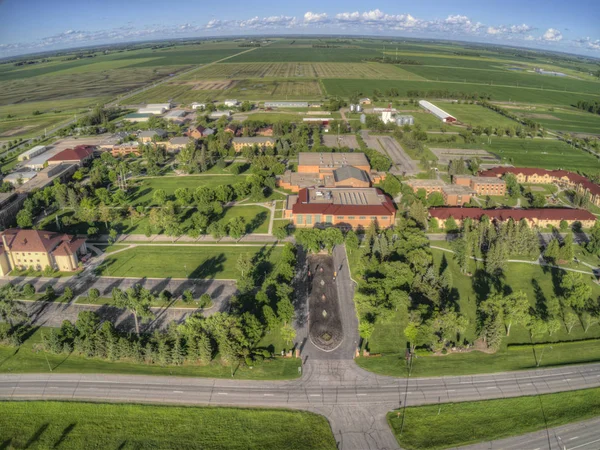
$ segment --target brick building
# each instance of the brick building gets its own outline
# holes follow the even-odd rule
[[[592,182],[585,177],[575,173],[563,170],[550,170],[535,168],[499,167],[496,167],[483,171],[479,175],[482,177],[495,177],[499,178],[509,173],[513,173],[519,183],[546,184],[557,184],[562,187],[570,188],[582,195],[588,194],[590,198],[590,202],[597,206],[600,206],[600,186]]]
[[[543,208],[521,209],[492,209],[449,207],[429,208],[430,217],[437,219],[441,228],[444,228],[446,220],[451,217],[455,219],[456,222],[460,227],[465,219],[469,218],[475,221],[479,221],[484,216],[489,217],[492,221],[503,222],[512,219],[516,222],[520,221],[524,219],[531,225],[542,227],[552,226],[558,228],[563,219],[571,226],[574,222],[580,222],[584,228],[588,228],[593,226],[597,217],[588,211],[580,209],[564,208]]]
[[[506,185],[505,181],[499,178],[492,177],[461,175],[455,175],[453,178],[453,183],[457,185],[468,186],[479,196],[504,196],[506,193]]]
[[[72,149],[66,149],[48,159],[48,165],[55,165],[64,163],[71,164],[75,164],[79,166],[84,166],[92,160],[94,155],[94,146],[81,145],[83,146],[77,146]]]
[[[61,271],[74,271],[78,269],[79,256],[87,253],[87,249],[85,239],[79,239],[66,234],[35,230],[7,229],[1,233],[2,245],[0,249],[0,274],[4,276],[14,269],[23,270],[32,267],[37,270],[42,270],[48,266]]]
[[[124,156],[132,154],[136,156],[140,156],[141,152],[140,147],[138,142],[129,142],[112,146],[110,150],[113,157]]]
[[[300,152],[297,172],[287,171],[277,179],[277,186],[296,192],[303,188],[312,187],[343,187],[366,188],[385,180],[385,174],[372,171],[368,160],[363,153],[318,153]]]
[[[416,193],[421,189],[425,191],[427,197],[434,192],[438,192],[442,194],[445,205],[454,206],[461,206],[467,203],[469,203],[471,198],[475,193],[469,186],[455,184],[451,185],[446,184],[443,180],[435,179],[410,179],[403,182],[407,185]]]
[[[380,227],[384,228],[393,226],[395,222],[396,210],[392,200],[380,190],[375,188],[304,188],[296,195],[289,195],[287,199],[286,208],[284,212],[284,218],[289,218],[295,227],[303,228],[319,226],[336,226],[347,229],[367,228],[374,222]]]

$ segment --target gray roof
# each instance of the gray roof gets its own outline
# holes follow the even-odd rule
[[[272,138],[268,137],[238,137],[240,138],[235,138],[234,137],[233,142],[246,143],[261,143],[274,142],[276,141]]]
[[[211,128],[206,128],[203,132],[202,134],[205,136],[213,135],[215,133],[215,129]]]
[[[183,144],[188,144],[186,143],[190,142],[190,138],[186,137],[173,137],[173,138],[169,140],[169,143],[176,145]]]
[[[147,137],[151,138],[155,136],[155,135],[162,136],[166,135],[165,131],[161,129],[157,129],[155,130],[148,130],[142,131],[138,133],[138,137]]]
[[[368,178],[364,171],[353,166],[346,166],[337,169],[333,171],[334,178],[336,182],[342,181],[351,178],[358,179],[362,181],[369,182]]]

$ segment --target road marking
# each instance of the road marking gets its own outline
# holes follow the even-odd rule
[[[228,393],[222,392],[220,392],[216,394],[220,395],[228,395]]]
[[[492,387],[488,387],[485,389],[496,389],[496,387],[494,386],[490,386]]]
[[[130,389],[130,391],[140,392],[139,391],[141,390],[139,389]],[[90,387],[89,389],[91,389]]]
[[[368,394],[362,393],[358,393],[357,396],[365,396]]]
[[[266,394],[265,392],[264,396],[273,396],[273,394]]]
[[[579,437],[579,436],[574,436],[576,437],[573,437],[567,440],[570,441],[580,438]]]
[[[600,439],[599,439],[586,443],[573,447],[572,447],[568,450],[573,450],[584,447],[585,446],[596,443],[596,442],[600,442]]]
[[[308,396],[315,397],[320,397],[320,394],[311,394]]]
[[[185,393],[183,391],[175,390],[174,389],[173,393]]]
[[[454,392],[457,390],[453,389],[449,389],[451,390],[447,390],[447,392]]]
[[[568,377],[565,381],[569,382],[570,381],[572,380],[569,378]]]

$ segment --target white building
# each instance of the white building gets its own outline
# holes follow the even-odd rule
[[[389,123],[394,122],[393,113],[392,111],[388,110],[384,110],[382,113],[381,119],[385,125]]]
[[[167,111],[171,109],[171,104],[169,103],[161,103],[159,104],[147,104],[145,107],[138,109],[138,113],[145,114],[162,114]]]
[[[239,103],[240,102],[236,99],[227,99],[224,101],[224,105],[228,107],[236,107]]]
[[[419,105],[426,110],[434,115],[438,118],[443,122],[447,123],[456,122],[457,119],[440,108],[429,102],[424,100],[420,100]]]
[[[209,116],[210,119],[220,119],[221,117],[225,117],[229,118],[231,115],[231,111],[214,111],[216,112],[212,112]]]
[[[22,153],[18,156],[18,161],[21,161],[28,160],[34,157],[43,153],[48,150],[48,147],[44,146],[38,145]]]
[[[201,110],[205,110],[206,108],[206,103],[201,103],[193,102],[191,105],[192,109],[195,110],[199,109]]]
[[[309,108],[309,103],[305,101],[267,101],[263,103],[265,108]]]
[[[23,171],[21,172],[14,172],[6,175],[2,180],[4,182],[8,182],[15,186],[19,185],[19,180],[21,180],[21,184],[25,183],[33,178],[37,175],[37,171]]]
[[[414,125],[414,117],[410,115],[400,115],[396,116],[396,123],[398,126],[409,125]]]

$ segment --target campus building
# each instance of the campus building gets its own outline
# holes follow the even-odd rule
[[[589,195],[590,202],[596,206],[600,206],[600,186],[592,182],[585,177],[575,173],[564,170],[550,170],[535,168],[501,167],[496,167],[483,171],[479,175],[482,177],[495,177],[499,178],[509,173],[514,174],[518,183],[547,184],[557,184],[562,187],[572,189],[582,195]]]
[[[215,130],[211,128],[204,127],[200,125],[189,128],[186,132],[186,136],[196,139],[200,139],[214,134]]]
[[[511,219],[518,222],[524,219],[532,226],[545,227],[551,226],[557,228],[560,226],[560,222],[564,220],[571,226],[576,222],[580,222],[583,227],[588,228],[593,226],[596,220],[596,216],[586,210],[569,208],[543,208],[521,209],[492,209],[448,207],[429,208],[429,216],[438,220],[440,228],[444,228],[446,220],[451,217],[456,221],[457,225],[461,226],[463,221],[468,218],[478,222],[483,216],[487,216],[491,220],[497,222],[503,222]]]
[[[136,156],[140,156],[141,152],[139,143],[134,141],[135,142],[131,142],[115,145],[114,144],[110,150],[113,157],[126,156],[132,154]]]
[[[1,233],[0,264],[0,275],[4,276],[14,269],[24,270],[32,267],[37,270],[43,270],[47,265],[56,270],[71,272],[77,270],[80,256],[87,254],[87,249],[85,239],[79,238],[66,234],[35,230],[7,229]]]
[[[94,156],[94,146],[81,145],[71,149],[66,149],[53,156],[47,160],[48,165],[69,164],[75,164],[79,166],[84,166],[92,160]]]
[[[239,152],[248,147],[253,147],[255,146],[262,149],[269,147],[271,148],[275,146],[275,140],[271,138],[267,137],[239,137],[233,138],[232,143],[235,151]]]
[[[458,121],[455,117],[449,114],[445,111],[433,104],[425,100],[420,100],[419,105],[427,111],[431,113],[443,122],[446,123],[452,123]]]
[[[480,176],[456,175],[453,178],[453,183],[457,185],[468,186],[479,196],[504,196],[506,192],[506,184],[504,180],[497,178]]]
[[[427,197],[434,192],[438,192],[442,194],[443,200],[445,205],[454,206],[460,206],[470,202],[472,196],[475,195],[475,191],[468,186],[456,184],[448,185],[443,180],[435,179],[410,179],[403,182],[407,185],[416,193],[422,189],[425,193]]]
[[[288,195],[283,218],[288,218],[294,226],[299,228],[336,226],[347,229],[367,228],[374,222],[380,227],[384,228],[393,226],[395,222],[396,210],[392,200],[380,190],[375,188],[302,188],[297,195]]]
[[[296,192],[303,188],[312,187],[343,187],[366,188],[385,180],[385,173],[371,171],[370,164],[364,153],[357,152],[353,153],[320,153],[300,152],[297,172],[287,171],[277,178],[277,186]]]
[[[138,140],[143,143],[148,143],[165,138],[167,136],[167,132],[161,129],[156,129],[154,130],[148,130],[140,131],[137,136]]]

